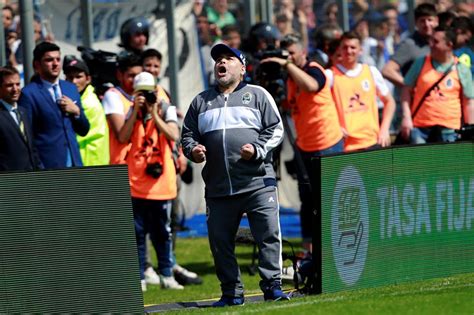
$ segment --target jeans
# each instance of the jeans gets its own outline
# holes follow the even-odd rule
[[[442,127],[438,126],[432,126],[434,127],[422,128],[416,128],[416,127],[411,130],[410,137],[410,144],[419,144],[439,142],[454,142],[458,139],[458,134],[452,129]]]
[[[298,186],[301,203],[300,216],[302,234],[303,242],[312,242],[312,216],[313,212],[316,207],[314,203],[314,196],[311,188],[317,179],[316,170],[313,169],[311,161],[313,157],[323,156],[328,154],[344,152],[344,141],[342,139],[334,145],[326,149],[320,151],[306,152],[299,150],[304,163],[305,168],[309,178],[309,184],[302,176],[301,172],[298,172]]]
[[[159,273],[166,277],[172,276],[173,259],[172,258],[172,237],[170,225],[171,200],[149,200],[136,198],[132,198],[132,202],[134,218],[136,240],[137,246],[141,279],[144,279],[144,273],[146,266],[146,234],[149,233],[151,241],[155,249],[157,256]]]

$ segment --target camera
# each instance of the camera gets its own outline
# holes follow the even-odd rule
[[[455,131],[460,135],[460,140],[463,141],[474,141],[474,124],[469,124],[462,126],[461,129]]]
[[[163,171],[163,165],[160,163],[153,163],[151,164],[147,164],[147,166],[145,170],[146,174],[150,175],[151,176],[156,179],[157,179],[162,175]]]
[[[259,65],[257,76],[265,80],[270,81],[274,81],[279,79],[283,77],[282,71],[282,67],[278,63],[274,62],[268,62]],[[254,56],[258,59],[261,60],[272,57],[275,57],[283,59],[288,59],[289,55],[288,51],[279,49],[274,49],[271,45],[269,49],[258,53]]]
[[[140,94],[144,96],[147,103],[152,104],[156,103],[157,99],[157,97],[154,91],[140,91]]]

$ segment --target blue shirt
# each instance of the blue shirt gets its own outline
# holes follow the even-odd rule
[[[3,104],[8,111],[11,116],[15,121],[17,124],[18,126],[19,124],[19,123],[18,119],[17,114],[15,114],[13,110],[16,109],[17,109],[17,104],[12,105],[2,100],[0,100],[1,104]]]

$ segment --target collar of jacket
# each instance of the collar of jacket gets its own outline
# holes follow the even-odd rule
[[[247,85],[247,83],[243,81],[241,81],[238,85],[231,93],[233,93],[241,89]],[[215,90],[216,90],[218,94],[222,94],[221,93],[219,89],[218,85],[215,86]]]

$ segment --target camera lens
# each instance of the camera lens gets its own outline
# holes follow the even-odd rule
[[[144,95],[146,102],[147,102],[151,104],[155,103],[157,100],[157,98],[154,92],[152,91],[146,91],[145,93],[144,91]]]

